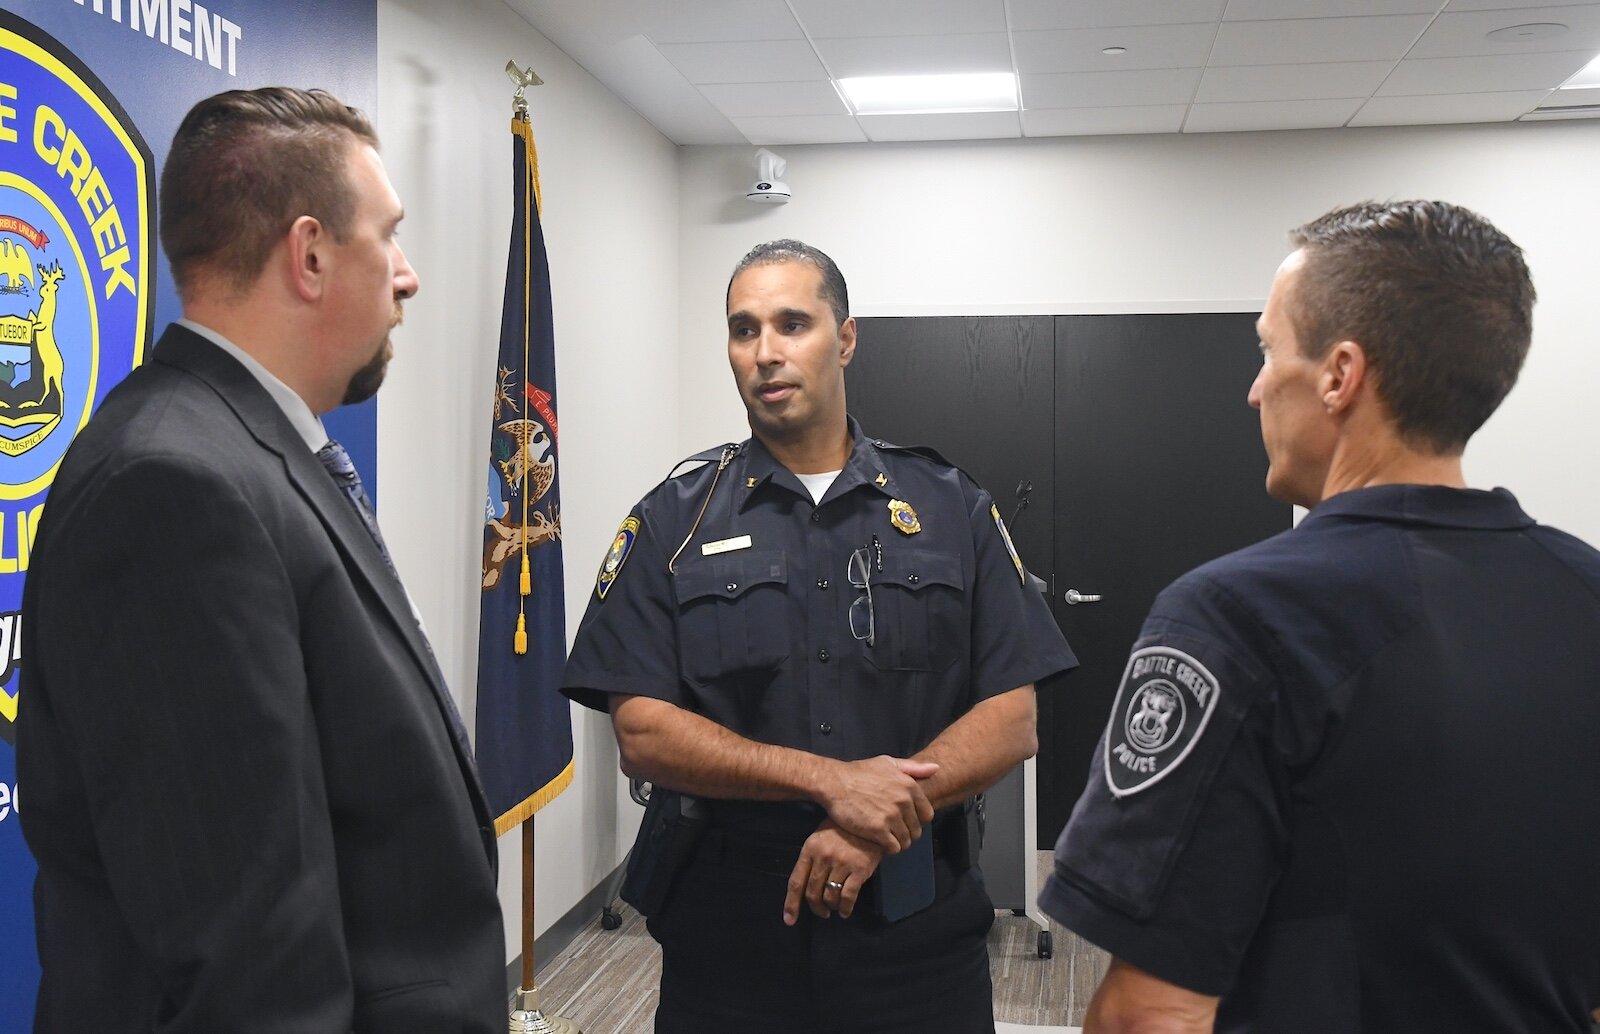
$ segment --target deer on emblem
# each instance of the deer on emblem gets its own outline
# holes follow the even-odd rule
[[[48,269],[41,264],[37,267],[41,277],[39,285],[40,306],[37,312],[30,312],[28,317],[33,323],[35,331],[34,343],[39,357],[43,387],[37,399],[22,402],[17,408],[32,408],[40,405],[48,398],[52,387],[62,399],[62,380],[64,365],[60,351],[54,339],[53,330],[59,285],[65,275],[58,262]]]

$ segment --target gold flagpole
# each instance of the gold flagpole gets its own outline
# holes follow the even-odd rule
[[[534,817],[530,815],[521,825],[522,837],[521,925],[522,963],[520,983],[509,1019],[509,1034],[581,1034],[580,1028],[564,1017],[546,1017],[540,1010],[536,976],[535,939],[535,838]],[[544,83],[530,68],[522,69],[509,60],[504,71],[516,86],[514,97],[514,118],[524,123],[529,121],[525,89]],[[521,595],[528,595],[528,560],[526,554],[526,512],[527,490],[524,486],[522,582]],[[530,233],[528,221],[537,217],[536,200],[529,197],[524,225],[525,245]],[[519,616],[518,653],[526,649],[522,621]],[[532,292],[525,291],[525,308]],[[529,267],[525,261],[525,278]],[[530,178],[535,174],[529,169]]]

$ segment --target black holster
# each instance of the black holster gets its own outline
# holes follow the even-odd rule
[[[695,799],[657,785],[652,789],[634,845],[630,853],[620,898],[646,917],[657,913],[667,900],[678,873],[686,866],[706,828],[706,821]]]

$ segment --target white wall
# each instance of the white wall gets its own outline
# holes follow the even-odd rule
[[[395,338],[396,354],[378,405],[380,503],[385,535],[470,727],[475,705],[482,485],[511,214],[511,86],[502,70],[507,59],[532,66],[547,83],[529,93],[539,157],[552,282],[562,446],[562,490],[569,635],[575,629],[603,552],[632,504],[678,457],[677,440],[676,368],[678,205],[676,148],[498,0],[378,0],[379,126],[387,168],[408,211],[400,239],[423,284]],[[639,818],[621,783],[608,719],[574,707],[575,779],[571,788],[537,815],[537,927],[541,933],[620,862]],[[516,832],[501,838],[501,896],[507,920],[508,959],[519,953],[520,839]]]
[[[796,199],[783,207],[756,206],[741,199],[754,174],[753,148],[685,148],[681,158],[682,442],[690,450],[744,435],[743,414],[730,382],[724,354],[723,294],[730,269],[750,245],[792,235],[830,252],[848,279],[853,310],[862,315],[1189,311],[1260,305],[1286,248],[1285,231],[1337,205],[1372,198],[1436,197],[1467,205],[1486,215],[1525,249],[1540,294],[1533,350],[1519,386],[1467,449],[1467,474],[1473,485],[1511,487],[1534,516],[1600,544],[1600,408],[1590,400],[1600,380],[1600,310],[1593,301],[1600,284],[1600,122],[882,145],[780,147]]]

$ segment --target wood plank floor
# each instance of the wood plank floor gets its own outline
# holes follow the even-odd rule
[[[637,913],[623,905],[623,925],[615,931],[602,930],[598,915],[567,947],[540,971],[541,1006],[547,1015],[567,1017],[586,1034],[651,1034],[659,984],[660,953]],[[989,940],[997,1020],[1021,1025],[1081,1025],[1089,997],[1105,971],[1107,955],[1053,922],[1054,958],[1043,961],[1036,956],[1038,928],[1030,919],[999,912]],[[1040,852],[1041,867],[1049,865],[1050,852]]]

